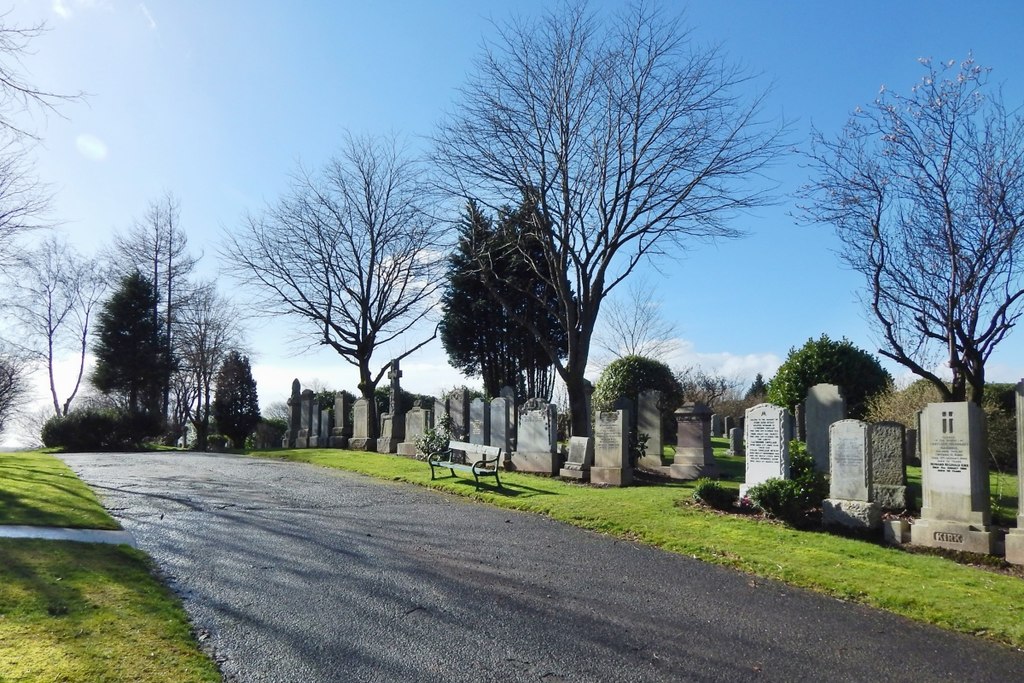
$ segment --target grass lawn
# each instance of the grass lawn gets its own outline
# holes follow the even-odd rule
[[[220,681],[220,676],[213,662],[199,650],[179,600],[155,577],[146,554],[125,546],[57,541],[0,538],[0,681],[122,681],[183,682]],[[119,528],[88,488],[56,457],[43,453],[0,453],[0,523],[111,529]]]
[[[50,454],[39,452],[0,453],[0,524],[106,529],[120,529],[119,525],[103,508],[94,494],[62,461]]]
[[[385,479],[409,482],[474,498],[493,505],[539,513],[588,529],[655,545],[665,549],[890,611],[944,628],[984,637],[1018,647],[1024,647],[1024,579],[954,562],[936,555],[913,553],[825,533],[797,531],[780,523],[755,518],[711,512],[692,504],[692,483],[672,483],[624,488],[594,488],[543,477],[512,473],[501,474],[506,491],[492,489],[475,493],[473,481],[464,477],[431,481],[427,464],[402,457],[360,452],[312,449],[250,453],[255,456],[281,458],[354,471]],[[742,477],[742,459],[720,455],[721,466],[731,478]],[[717,452],[724,443],[716,439]]]

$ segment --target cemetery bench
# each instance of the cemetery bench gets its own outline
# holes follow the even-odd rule
[[[451,441],[447,450],[428,455],[427,461],[431,469],[431,479],[435,480],[435,469],[440,468],[449,470],[453,478],[456,470],[470,472],[475,479],[477,491],[480,489],[480,476],[494,476],[498,487],[503,489],[498,473],[501,456],[501,448],[496,446],[487,446],[479,444]],[[465,454],[465,462],[460,462],[460,452]]]

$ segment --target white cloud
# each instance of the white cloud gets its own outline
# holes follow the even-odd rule
[[[767,382],[775,373],[783,361],[778,355],[769,352],[737,354],[728,351],[712,352],[702,352],[697,350],[692,341],[676,338],[674,350],[661,359],[674,370],[680,370],[692,366],[698,366],[707,372],[725,377],[742,385],[750,384],[759,372]],[[588,368],[588,378],[597,379],[596,368]]]
[[[54,0],[52,6],[53,12],[63,19],[68,19],[73,15],[65,0]]]
[[[95,161],[102,161],[106,159],[108,155],[108,149],[105,143],[97,136],[88,133],[84,133],[77,136],[75,141],[75,145],[79,153],[86,158]]]
[[[148,22],[150,29],[156,30],[157,24],[147,7],[144,3],[140,3],[139,7],[144,16]]]

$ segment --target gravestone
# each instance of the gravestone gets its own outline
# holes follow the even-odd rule
[[[899,422],[878,422],[871,427],[871,464],[873,499],[882,510],[902,510],[906,508],[906,476],[904,446],[905,440],[905,427]]]
[[[727,415],[723,417],[723,433],[727,434],[734,428],[738,426],[735,422],[732,416]]]
[[[881,510],[873,501],[871,465],[872,425],[859,420],[844,419],[830,424],[830,481],[829,498],[822,502],[822,521],[825,526],[839,526],[855,529],[877,529],[881,523]]]
[[[368,399],[360,398],[353,404],[353,435],[349,442],[349,449],[374,452],[377,439],[373,436],[374,426],[371,419],[369,403]]]
[[[804,404],[807,452],[813,456],[816,470],[828,473],[829,463],[829,428],[831,424],[845,418],[846,404],[839,387],[833,384],[818,384],[809,388]]]
[[[317,437],[315,447],[325,448],[329,445],[332,427],[331,416],[331,411],[328,409],[319,409]]]
[[[746,455],[745,482],[740,488],[740,497],[744,496],[750,487],[772,478],[788,479],[790,462],[789,443],[792,437],[791,429],[792,425],[791,416],[785,408],[766,403],[762,403],[747,409],[744,416],[744,430]]]
[[[448,399],[448,413],[452,422],[452,439],[458,441],[468,442],[469,434],[469,398],[465,389],[457,389]]]
[[[920,461],[920,454],[918,446],[918,429],[907,429],[905,433],[905,446],[904,451],[906,464],[918,464]]]
[[[716,414],[712,414],[710,423],[711,435],[712,437],[719,438],[723,436],[724,434],[723,416]]]
[[[282,447],[287,448],[296,448],[297,439],[301,421],[301,393],[299,380],[297,378],[293,380],[291,394],[287,400],[288,412],[288,428],[282,440]]]
[[[637,428],[638,434],[647,434],[646,450],[644,456],[638,460],[637,466],[647,469],[658,470],[664,466],[662,455],[663,451],[663,435],[662,416],[660,404],[661,400],[661,392],[656,390],[649,390],[640,393],[638,397],[638,413]]]
[[[435,427],[441,428],[439,427],[449,415],[449,411],[448,408],[449,402],[447,398],[440,399],[435,399],[433,411],[433,420]]]
[[[516,446],[517,422],[516,398],[514,389],[509,386],[503,386],[499,393],[499,397],[507,400],[509,409],[509,419],[507,432],[509,439],[509,450],[505,452],[507,458]],[[492,422],[492,430],[493,428],[493,420]]]
[[[401,396],[400,379],[403,375],[400,368],[400,363],[399,359],[393,359],[390,364],[390,369],[388,375],[390,381],[389,394],[389,410],[382,418],[380,437],[377,441],[377,452],[384,453],[397,453],[398,444],[404,441],[405,415],[401,405]]]
[[[470,403],[469,414],[469,442],[482,445],[489,445],[490,433],[490,414],[489,405],[480,398],[476,398]]]
[[[710,430],[711,410],[704,403],[697,403],[686,403],[674,412],[677,424],[677,442],[674,461],[670,467],[670,476],[675,479],[691,480],[706,476],[711,478],[718,475],[718,467],[713,455]]]
[[[514,400],[500,396],[491,400],[489,407],[490,433],[488,445],[496,446],[502,449],[502,460],[507,460],[511,457],[512,449],[512,432],[514,428]]]
[[[418,402],[405,415],[405,440],[398,445],[397,451],[399,455],[412,456],[417,454],[416,440],[424,436],[427,430],[433,428],[433,413]]]
[[[594,439],[589,437],[582,437],[572,436],[569,441],[569,448],[567,460],[559,473],[560,477],[586,481],[590,479],[590,471],[594,462]]]
[[[744,456],[744,437],[743,430],[736,428],[729,429],[729,445],[728,454],[735,456]]]
[[[315,402],[315,398],[312,390],[307,389],[302,391],[300,399],[300,427],[296,441],[296,448],[308,448],[310,437],[314,434],[313,429],[313,414]]]
[[[629,416],[627,411],[618,410],[614,411],[598,411],[594,417],[594,464],[591,468],[591,483],[622,487],[629,485],[632,480],[632,469],[629,463]]]
[[[351,412],[352,404],[351,400],[345,392],[340,392],[336,395],[334,409],[334,427],[331,433],[330,443],[330,447],[335,448],[347,448],[352,435],[352,417]]]
[[[557,407],[539,399],[531,399],[526,402],[518,419],[518,431],[517,446],[510,463],[512,469],[517,471],[541,473],[552,475],[558,474],[560,465],[557,449]]]
[[[981,408],[972,402],[928,404],[921,413],[919,434],[922,458],[922,501],[921,518],[911,526],[911,542],[917,545],[986,554],[991,554],[994,547],[994,536],[989,529],[990,515],[989,482],[984,416]]]
[[[1018,497],[1018,504],[1017,527],[1010,529],[1005,540],[1005,560],[1018,565],[1024,564],[1024,378],[1015,387],[1017,430]]]

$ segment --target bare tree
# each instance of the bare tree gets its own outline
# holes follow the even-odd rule
[[[240,281],[263,294],[261,309],[268,315],[288,315],[304,322],[318,344],[329,346],[359,370],[359,393],[374,406],[374,389],[389,365],[372,368],[373,353],[380,347],[398,341],[424,321],[442,283],[443,259],[438,251],[441,233],[427,210],[427,194],[420,171],[398,148],[395,140],[348,136],[341,150],[316,177],[300,171],[294,178],[291,191],[260,214],[248,216],[242,229],[229,237],[223,253]],[[435,325],[429,334],[410,343],[396,358],[404,358],[437,336]],[[378,424],[373,413],[371,424]]]
[[[714,407],[720,402],[736,392],[739,386],[738,382],[705,370],[698,365],[694,365],[683,368],[674,373],[682,388],[685,401],[703,403],[710,407]]]
[[[229,299],[217,293],[214,283],[205,283],[194,288],[190,297],[178,310],[176,323],[178,368],[173,378],[172,424],[182,428],[188,420],[195,428],[197,439],[196,450],[205,450],[209,433],[215,380],[221,365],[231,351],[243,351],[241,317],[237,308]]]
[[[37,139],[35,134],[16,120],[19,115],[35,111],[54,112],[60,102],[80,98],[80,94],[64,95],[44,90],[29,83],[23,75],[22,57],[29,52],[29,44],[45,30],[43,25],[24,27],[13,26],[8,23],[10,11],[0,14],[0,268],[9,266],[8,260],[15,252],[15,238],[25,232],[40,226],[40,217],[48,207],[48,194],[30,172],[25,145]]]
[[[0,433],[2,433],[9,420],[18,413],[21,401],[27,392],[26,379],[28,371],[28,366],[25,358],[16,350],[0,344]]]
[[[732,92],[748,80],[713,48],[692,48],[680,24],[640,4],[603,23],[580,5],[564,5],[536,21],[516,20],[500,28],[498,43],[486,48],[456,110],[435,135],[436,159],[450,193],[491,206],[518,205],[526,197],[536,204],[540,218],[533,237],[541,241],[546,268],[538,268],[558,294],[558,315],[569,337],[564,355],[527,320],[522,320],[546,349],[567,387],[574,435],[590,434],[584,377],[594,329],[603,300],[643,259],[691,247],[697,243],[741,234],[728,221],[735,211],[759,204],[767,198],[744,181],[761,170],[777,151],[777,136],[757,122],[759,100],[744,105]],[[501,293],[482,263],[481,276],[509,311],[509,295]]]
[[[180,203],[173,193],[168,192],[150,203],[143,218],[136,221],[128,232],[115,236],[112,261],[123,275],[137,269],[151,278],[158,295],[152,314],[155,328],[164,330],[167,356],[174,358],[176,344],[174,322],[177,309],[188,298],[189,290],[187,279],[198,261],[188,250],[187,235],[180,225]],[[169,417],[169,398],[171,378],[168,374],[164,383],[162,407],[165,417]]]
[[[833,225],[842,244],[840,259],[865,278],[864,304],[870,311],[884,345],[878,352],[931,382],[947,402],[969,399],[980,404],[984,393],[986,361],[1024,312],[1024,121],[1020,110],[1006,111],[999,96],[987,92],[987,71],[969,58],[961,64],[946,62],[938,67],[922,59],[927,72],[907,97],[884,89],[872,106],[857,109],[841,134],[832,141],[817,133],[811,155],[819,177],[806,190],[808,218]],[[935,367],[943,357],[953,374],[948,386]]]
[[[31,250],[19,255],[6,278],[8,313],[18,328],[20,346],[28,355],[46,364],[54,416],[66,416],[80,388],[84,373],[90,330],[96,308],[107,291],[107,278],[96,260],[83,257],[60,236],[50,235]],[[74,383],[62,401],[58,390],[55,370],[58,362],[64,353],[74,353],[77,367]]]
[[[652,288],[646,279],[629,283],[627,296],[612,296],[605,302],[593,340],[597,347],[611,359],[633,355],[660,359],[664,360],[678,349],[678,330],[675,324],[664,317],[661,312],[662,301],[652,298]]]

